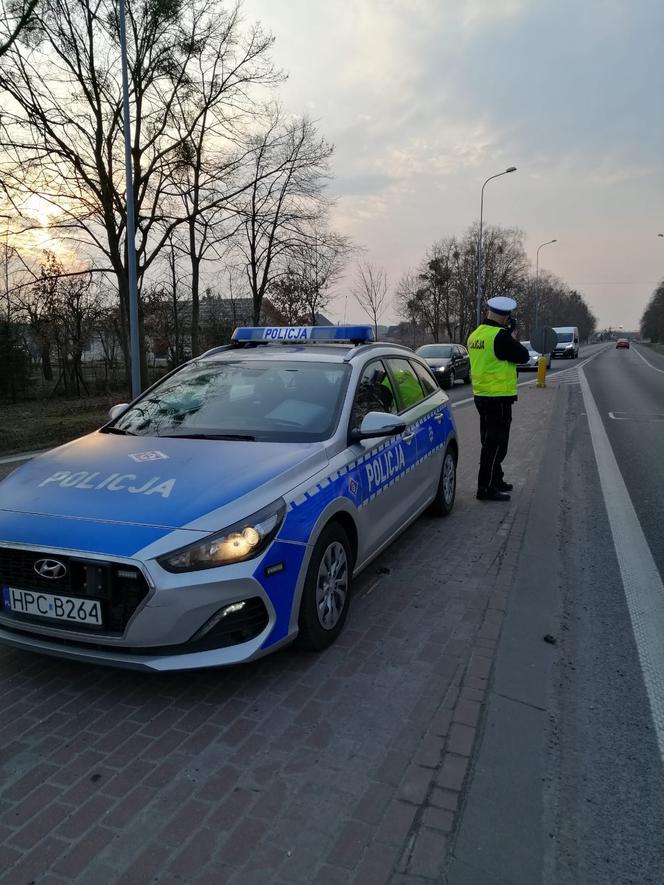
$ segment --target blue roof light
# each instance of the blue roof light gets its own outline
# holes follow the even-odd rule
[[[358,343],[374,341],[374,333],[372,327],[367,325],[361,325],[345,326],[310,326],[276,327],[240,327],[235,330],[231,339],[236,342],[295,343],[299,344],[309,342],[347,342]]]

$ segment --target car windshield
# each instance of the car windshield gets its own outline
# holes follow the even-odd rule
[[[452,347],[449,345],[443,345],[433,344],[431,345],[425,345],[419,348],[416,352],[418,355],[424,358],[450,358],[452,355]]]
[[[569,332],[557,332],[558,343],[565,343],[573,341],[573,333]]]
[[[144,436],[178,436],[200,438],[223,438],[277,442],[314,442],[330,438],[336,426],[350,371],[347,365],[325,363],[247,360],[192,363],[166,379],[124,413],[105,430]]]

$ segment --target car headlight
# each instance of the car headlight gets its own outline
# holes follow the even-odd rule
[[[274,538],[282,524],[286,513],[286,505],[283,499],[278,499],[269,506],[215,534],[210,535],[203,540],[186,546],[157,559],[162,568],[170,572],[183,572],[213,568],[252,559],[264,551]]]
[[[439,366],[437,367],[436,367],[435,371],[440,372],[444,372],[447,370],[448,366]]]

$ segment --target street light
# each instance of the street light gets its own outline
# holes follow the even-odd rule
[[[118,0],[123,102],[126,192],[127,214],[126,236],[127,240],[127,264],[129,309],[132,399],[138,397],[141,391],[137,282],[133,180],[131,146],[131,135],[129,103],[127,50],[124,0]]]
[[[483,219],[483,202],[484,188],[489,181],[506,174],[516,171],[517,167],[511,166],[502,172],[491,176],[484,181],[481,191],[481,202],[478,247],[477,270],[476,314],[477,326],[480,326],[481,308],[481,300],[482,288],[481,283],[482,261],[482,241]]]
[[[538,246],[536,256],[536,273],[535,296],[535,328],[537,328],[538,318],[539,296],[539,253],[540,249],[547,245],[552,244],[557,242],[557,239],[553,239],[544,243],[543,243]]]

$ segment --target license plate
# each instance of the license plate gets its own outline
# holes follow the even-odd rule
[[[4,608],[17,614],[29,615],[56,620],[96,626],[102,626],[102,615],[100,602],[96,600],[88,600],[19,589],[3,585],[3,596]]]

